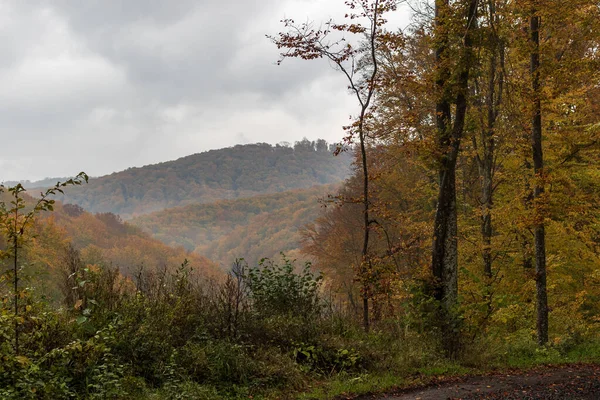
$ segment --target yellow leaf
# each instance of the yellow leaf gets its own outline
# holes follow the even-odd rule
[[[17,362],[23,366],[29,365],[30,361],[27,357],[23,356],[16,356],[15,359]]]

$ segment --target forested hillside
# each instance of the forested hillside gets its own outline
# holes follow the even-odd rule
[[[189,266],[197,274],[207,277],[216,277],[222,274],[216,265],[201,255],[190,253],[182,247],[170,247],[142,232],[139,228],[123,222],[118,215],[110,213],[90,214],[77,205],[54,203],[53,212],[42,215],[32,229],[30,242],[24,251],[26,269],[24,273],[34,278],[34,285],[41,287],[42,292],[54,299],[62,299],[60,291],[70,273],[68,269],[76,257],[79,261],[81,269],[89,267],[104,270],[114,270],[117,276],[133,281],[138,273],[159,275],[165,272],[170,273],[176,270],[187,260]]]
[[[209,203],[217,200],[250,197],[258,194],[273,193],[342,181],[350,172],[350,157],[344,153],[337,157],[333,156],[327,143],[321,139],[315,143],[304,139],[291,147],[279,145],[272,146],[267,143],[243,145],[191,155],[177,160],[135,168],[90,180],[88,185],[72,189],[66,196],[58,197],[62,202],[77,204],[91,212],[111,212],[119,215],[124,219],[168,208],[197,203]]]
[[[111,213],[102,213],[92,214],[73,204],[57,204],[53,213],[40,221],[47,226],[55,226],[65,233],[65,240],[70,241],[75,248],[86,254],[95,253],[113,266],[118,267],[122,274],[131,277],[142,268],[152,271],[158,271],[164,268],[175,269],[187,259],[196,271],[209,276],[218,275],[222,272],[217,269],[216,265],[201,255],[190,253],[181,246],[168,246],[127,222],[123,222],[119,216]]]
[[[336,192],[339,185],[324,185],[306,189],[300,189],[286,192],[233,200],[224,200],[208,204],[197,204],[174,208],[134,218],[130,223],[139,227],[169,245],[179,245],[228,267],[238,258],[244,258],[249,264],[254,265],[263,257],[277,258],[280,252],[284,252],[288,257],[299,258],[300,236],[300,229],[312,222],[318,217],[323,206],[319,201]]]

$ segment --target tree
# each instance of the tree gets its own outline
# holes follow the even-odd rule
[[[462,182],[463,188],[469,192],[468,202],[475,210],[479,209],[478,222],[479,239],[474,245],[481,258],[481,264],[476,276],[482,276],[481,299],[485,306],[481,321],[482,326],[493,314],[494,283],[501,279],[500,268],[494,268],[494,261],[502,251],[492,243],[496,230],[494,205],[497,188],[503,181],[497,177],[503,173],[502,159],[509,152],[506,140],[509,135],[507,124],[503,120],[506,114],[504,102],[507,39],[505,34],[507,5],[497,0],[489,0],[482,7],[477,38],[479,59],[473,68],[473,78],[470,92],[472,93],[468,118],[471,122],[470,135],[471,141],[465,141],[466,155],[462,167],[463,173]]]
[[[567,249],[553,250],[552,239],[557,223],[564,224],[575,215],[586,212],[582,207],[575,211],[571,207],[589,191],[582,186],[582,177],[587,175],[589,168],[587,157],[597,152],[598,144],[597,114],[592,111],[598,85],[599,55],[597,51],[599,43],[597,1],[579,0],[560,3],[532,0],[514,6],[517,31],[513,50],[522,71],[513,68],[513,85],[522,95],[516,108],[526,117],[519,123],[526,140],[527,187],[526,200],[528,217],[524,231],[524,241],[528,243],[524,264],[529,270],[528,274],[535,282],[536,325],[538,344],[543,345],[548,342],[549,308],[547,277],[547,269],[553,267],[552,259]],[[562,232],[562,240],[567,241],[567,232]],[[565,197],[565,190],[571,192]]]
[[[484,276],[490,281],[493,277],[492,262],[492,247],[491,242],[493,229],[492,224],[492,215],[494,186],[494,175],[496,168],[496,151],[497,121],[499,116],[504,87],[504,72],[505,66],[504,41],[499,35],[499,18],[496,12],[496,0],[491,0],[488,5],[487,12],[487,30],[488,34],[486,40],[488,54],[487,65],[487,90],[484,98],[486,118],[484,123],[480,130],[481,153],[477,153],[477,158],[481,180],[481,231],[483,246],[482,256]]]
[[[396,2],[389,0],[348,0],[347,4],[351,11],[345,16],[352,22],[344,24],[337,24],[330,20],[324,24],[324,27],[314,28],[312,23],[296,24],[293,19],[286,19],[282,21],[288,30],[275,37],[268,37],[283,51],[279,63],[285,58],[292,57],[308,60],[326,58],[347,78],[349,90],[356,98],[359,105],[359,113],[354,123],[344,129],[349,133],[345,140],[350,143],[357,136],[360,158],[360,166],[362,173],[363,237],[361,254],[362,258],[357,274],[362,284],[363,310],[363,327],[367,332],[370,326],[369,311],[371,261],[369,252],[370,226],[373,222],[370,217],[369,178],[367,152],[367,139],[369,139],[369,123],[373,115],[371,107],[376,90],[379,77],[379,62],[377,54],[382,38],[385,13],[396,9]],[[330,40],[333,32],[364,36],[365,41],[362,46],[353,45],[345,38]],[[360,19],[366,21],[366,25],[359,24]]]
[[[21,295],[19,288],[19,251],[25,240],[25,235],[35,216],[43,211],[53,211],[55,201],[49,197],[60,193],[64,193],[63,188],[67,186],[78,185],[88,181],[88,177],[83,171],[75,177],[64,182],[58,182],[52,187],[41,193],[39,198],[28,212],[25,212],[27,205],[23,195],[26,190],[20,183],[13,187],[6,188],[0,184],[0,193],[6,189],[12,198],[9,209],[4,202],[0,202],[0,222],[2,223],[3,233],[9,246],[9,250],[1,253],[2,258],[10,258],[12,263],[13,304],[14,306],[14,332],[15,338],[14,346],[15,354],[19,356],[19,315],[20,311],[19,304],[19,299]]]
[[[539,201],[544,193],[544,162],[542,144],[542,121],[541,98],[540,65],[540,17],[537,13],[537,8],[534,4],[531,11],[530,20],[530,38],[532,46],[530,62],[532,91],[533,97],[531,139],[534,170],[536,178],[533,194],[534,201]],[[535,264],[536,278],[536,293],[537,327],[538,345],[545,345],[548,340],[548,308],[545,234],[544,215],[538,215],[535,222],[534,231]]]

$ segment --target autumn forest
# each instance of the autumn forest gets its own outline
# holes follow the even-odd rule
[[[354,105],[348,125],[339,127],[339,143],[300,138],[294,143],[238,145],[92,178],[83,172],[73,178],[27,182],[4,182],[0,195],[0,399],[335,399],[387,393],[458,377],[552,365],[599,365],[600,356],[600,7],[597,1],[436,0],[432,1],[348,0],[343,20],[283,18],[279,33],[268,31],[265,40],[279,50],[278,70],[301,64],[333,69]],[[401,28],[390,23],[400,11],[411,17]]]

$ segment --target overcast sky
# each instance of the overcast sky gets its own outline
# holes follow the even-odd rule
[[[340,17],[346,11],[341,0],[0,0],[0,180],[33,179],[74,175],[82,170],[95,177],[124,169],[173,159],[195,153],[242,143],[294,141],[306,136],[310,139],[324,138],[330,142],[339,141],[343,134],[341,128],[356,109],[356,104],[346,91],[344,79],[323,61],[287,60],[277,67],[278,50],[264,36],[281,30],[280,20],[284,17],[317,20]]]

